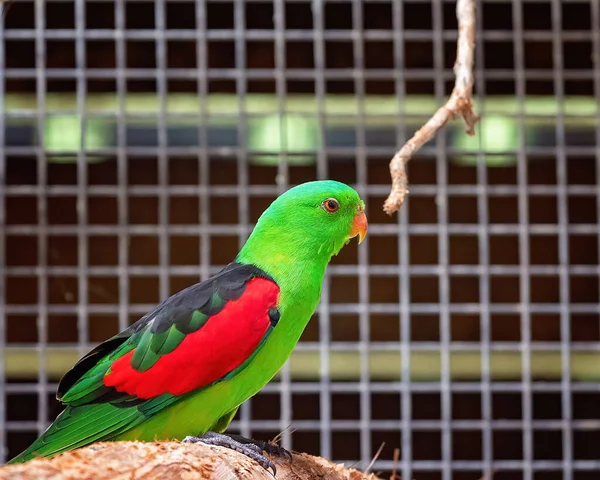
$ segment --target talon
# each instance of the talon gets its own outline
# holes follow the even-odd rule
[[[277,472],[275,465],[271,461],[267,460],[268,462],[268,464],[267,464],[269,468],[268,468],[263,465],[263,467],[268,471],[270,467],[271,468],[273,472],[273,476],[275,477]]]
[[[214,432],[207,432],[199,437],[190,436],[186,436],[182,442],[187,443],[196,443],[201,442],[210,445],[226,447],[242,454],[255,461],[267,471],[272,470],[275,477],[277,471],[275,465],[271,460],[264,456],[263,451],[275,456],[286,457],[291,461],[292,456],[290,452],[283,448],[277,445],[273,445],[263,441],[248,439],[239,435],[229,434],[222,434]]]

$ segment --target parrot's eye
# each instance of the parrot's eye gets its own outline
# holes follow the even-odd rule
[[[322,206],[326,211],[330,213],[334,213],[338,211],[339,209],[339,205],[338,201],[332,198],[330,198],[325,200],[322,204]]]

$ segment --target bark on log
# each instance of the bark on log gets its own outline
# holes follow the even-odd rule
[[[11,465],[0,467],[0,479],[21,480],[45,479],[50,480],[131,480],[135,479],[158,480],[183,479],[238,480],[242,479],[273,480],[273,475],[245,456],[229,449],[201,444],[185,444],[177,442],[103,442],[57,456],[51,459],[36,459],[25,464]],[[334,464],[322,458],[294,452],[292,464],[284,459],[272,459],[277,469],[276,480],[302,480],[306,479],[347,480],[382,480],[373,474],[366,474]]]

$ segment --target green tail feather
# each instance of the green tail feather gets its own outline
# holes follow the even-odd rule
[[[50,458],[61,453],[81,447],[97,441],[110,440],[127,430],[141,423],[147,418],[137,407],[119,408],[109,404],[97,404],[75,407],[68,407],[60,414],[52,425],[26,450],[8,462],[9,464],[22,463],[38,457]]]

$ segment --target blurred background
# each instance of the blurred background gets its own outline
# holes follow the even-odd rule
[[[598,257],[600,161],[600,3],[596,0],[481,0],[477,1],[476,111],[483,116],[475,137],[466,137],[460,120],[450,124],[409,163],[410,196],[398,216],[388,217],[381,209],[390,185],[388,163],[394,153],[452,92],[457,29],[454,0],[179,0],[15,1],[0,27],[0,462],[29,445],[62,409],[54,398],[58,379],[90,348],[127,326],[171,294],[214,273],[233,259],[261,212],[289,185],[327,177],[354,185],[366,200],[370,234],[359,249],[354,241],[335,258],[325,281],[321,304],[293,356],[279,376],[240,411],[231,430],[267,440],[283,430],[283,445],[365,469],[383,442],[385,446],[370,470],[390,476],[395,448],[400,449],[399,475],[408,480],[475,480],[496,469],[495,480],[597,480],[600,467],[600,339]]]

